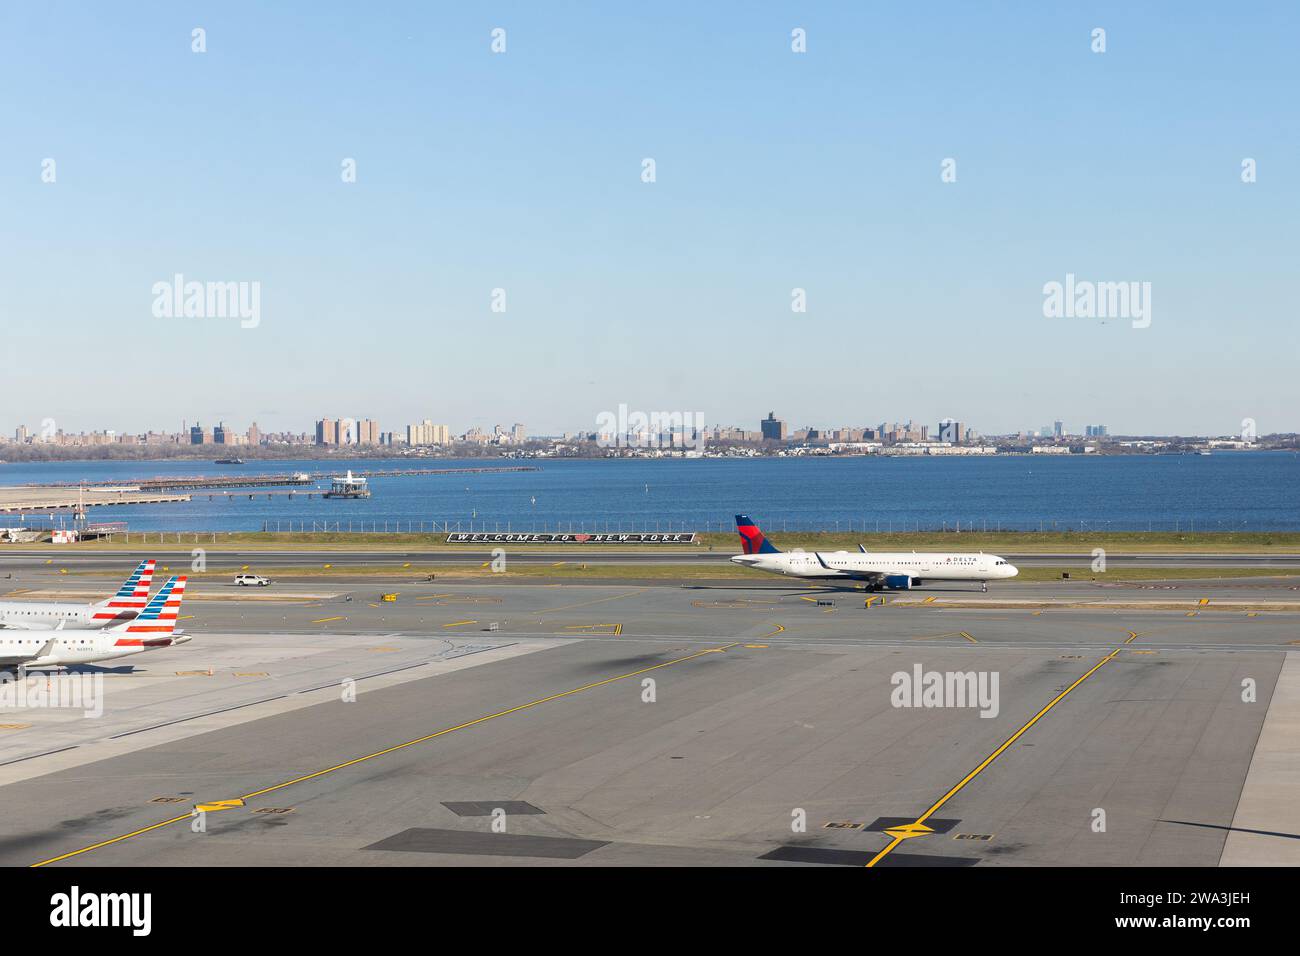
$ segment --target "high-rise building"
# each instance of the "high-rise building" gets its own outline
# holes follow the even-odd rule
[[[255,422],[249,426],[247,433],[247,440],[249,445],[256,446],[260,444],[260,430]]]
[[[768,417],[760,422],[760,430],[763,440],[785,441],[787,435],[787,426],[785,421],[775,419],[774,412],[770,411]]]
[[[223,445],[227,443],[226,430],[223,422],[221,422],[213,429],[213,439],[215,444]]]
[[[964,439],[965,430],[962,422],[947,418],[940,421],[937,431],[937,441],[955,444],[961,444]]]
[[[372,445],[380,443],[380,431],[377,421],[370,419],[362,419],[357,422],[356,429],[357,443],[361,445]]]
[[[1064,426],[1062,421],[1056,420],[1053,424],[1053,435],[1058,438],[1063,437],[1064,435]]]
[[[316,424],[316,433],[315,444],[320,445],[339,445],[339,424],[337,420],[331,419],[321,419]]]
[[[435,445],[444,445],[450,442],[449,426],[442,424],[434,424],[430,419],[425,419],[420,423],[407,426],[407,444],[412,446]]]
[[[526,439],[525,425],[521,423],[514,423],[511,434],[512,440],[516,443],[523,443]]]
[[[190,445],[202,445],[206,443],[204,431],[200,424],[190,427]]]

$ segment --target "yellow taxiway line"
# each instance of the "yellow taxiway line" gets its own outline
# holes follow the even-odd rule
[[[598,681],[455,725],[421,737],[308,774],[228,800],[210,801],[196,804],[196,809],[208,808],[221,809],[242,805],[248,800],[335,772],[454,732],[619,681],[737,647],[740,642],[733,642],[714,648],[710,648],[685,656]],[[34,863],[32,867],[41,867],[124,841],[183,820],[191,819],[193,814],[189,812],[105,841]]]
[[[869,868],[875,866],[905,840],[933,832],[924,822],[990,765],[1018,739],[1072,691],[1120,653],[1120,648],[1116,648],[1054,698],[992,753],[912,823],[885,830],[891,837],[891,841],[865,865]],[[1131,632],[1130,643],[1137,635]]]

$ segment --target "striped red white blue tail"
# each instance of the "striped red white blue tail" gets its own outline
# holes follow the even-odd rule
[[[107,621],[117,619],[128,620],[146,607],[156,564],[155,560],[149,559],[141,562],[112,597],[95,605],[97,610],[93,618],[98,621]]]
[[[174,576],[169,578],[135,619],[109,628],[110,632],[119,635],[115,646],[154,646],[170,644],[174,635],[179,633],[176,626],[187,580],[185,576]]]

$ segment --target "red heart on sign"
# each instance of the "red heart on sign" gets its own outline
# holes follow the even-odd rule
[[[574,539],[579,542],[584,542],[590,540],[590,535],[584,534],[574,534]]]

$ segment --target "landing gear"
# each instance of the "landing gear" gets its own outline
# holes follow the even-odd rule
[[[988,590],[986,580],[981,583],[981,591],[986,593]]]

